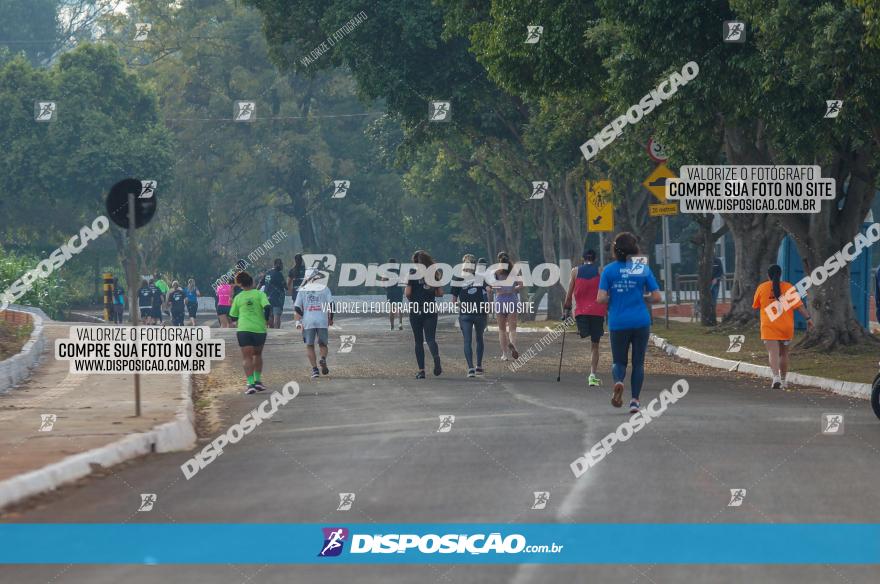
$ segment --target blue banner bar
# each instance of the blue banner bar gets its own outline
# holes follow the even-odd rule
[[[880,564],[880,524],[409,524],[341,524],[0,524],[0,564],[349,564],[356,563],[389,564],[450,563],[631,564]]]

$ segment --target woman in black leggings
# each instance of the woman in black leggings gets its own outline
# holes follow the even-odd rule
[[[425,379],[425,360],[424,343],[427,343],[434,361],[433,375],[439,376],[442,372],[438,346],[435,339],[438,317],[436,311],[435,298],[443,295],[443,286],[433,286],[424,278],[410,278],[407,282],[405,294],[410,303],[409,310],[409,319],[414,335],[416,357],[419,370],[415,379]],[[429,254],[421,249],[413,254],[412,261],[428,268],[435,263]]]

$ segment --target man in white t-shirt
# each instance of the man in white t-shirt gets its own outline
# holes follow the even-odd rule
[[[333,323],[333,297],[323,278],[322,272],[310,267],[306,272],[303,283],[298,292],[294,304],[295,318],[299,326],[303,327],[303,339],[307,347],[307,354],[312,369],[311,378],[319,377],[319,364],[321,373],[325,375],[329,374],[329,369],[326,362],[328,351],[328,329]],[[316,361],[315,343],[318,344],[321,358],[319,362]]]

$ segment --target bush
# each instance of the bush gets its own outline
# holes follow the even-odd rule
[[[40,308],[53,319],[62,319],[69,305],[69,299],[65,291],[65,281],[55,272],[46,278],[37,278],[33,283],[29,291],[15,302],[16,303]],[[35,256],[21,256],[6,252],[0,248],[0,293],[9,288],[13,282],[20,278],[27,272],[35,268],[41,259]]]

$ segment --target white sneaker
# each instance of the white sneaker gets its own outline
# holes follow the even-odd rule
[[[781,389],[782,387],[782,383],[779,377],[775,376],[774,376],[772,381],[771,388],[772,389]]]
[[[502,355],[500,359],[503,361],[508,361],[508,358],[507,353],[502,353]]]

